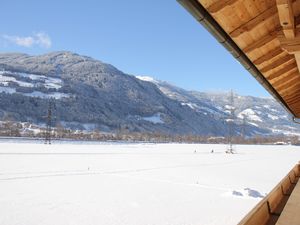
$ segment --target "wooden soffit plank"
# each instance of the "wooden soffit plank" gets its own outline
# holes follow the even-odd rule
[[[272,75],[267,76],[267,78],[270,82],[271,81],[276,78],[290,71],[297,69],[297,65],[296,62],[292,62],[294,63],[289,64],[283,68],[276,72],[271,74]]]
[[[263,12],[246,23],[237,28],[231,32],[230,31],[230,36],[234,38],[237,37],[245,32],[249,32],[255,28],[266,20],[275,16],[277,16],[277,9],[276,5],[275,5],[270,8],[267,9]]]
[[[266,61],[270,60],[283,52],[282,48],[280,47],[278,47],[274,49],[266,54],[255,60],[252,62],[256,65],[259,65]]]
[[[256,49],[261,47],[272,41],[277,38],[277,35],[279,28],[276,28],[276,29],[257,40],[243,49],[242,49],[245,53],[249,53]]]
[[[286,80],[286,81],[282,83],[278,86],[276,88],[277,91],[281,91],[285,89],[289,89],[289,87],[290,87],[294,84],[299,84],[300,82],[300,81],[299,77],[295,76],[297,77],[293,77],[292,79]]]
[[[292,79],[296,77],[296,78],[300,79],[300,77],[298,71],[296,71],[296,72],[285,75],[278,79],[274,82],[271,83],[273,87],[277,88],[278,87],[279,87],[287,82]]]
[[[226,7],[230,6],[237,2],[239,0],[217,0],[206,9],[211,13],[216,13],[221,10],[225,8]]]
[[[280,66],[285,63],[290,62],[288,61],[294,60],[294,56],[292,55],[285,55],[284,57],[280,58],[277,60],[273,62],[267,66],[266,66],[263,68],[259,70],[263,73],[264,73],[276,68]]]

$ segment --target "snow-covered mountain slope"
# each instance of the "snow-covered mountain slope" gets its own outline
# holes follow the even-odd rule
[[[263,98],[248,96],[241,96],[237,94],[233,94],[233,99],[235,118],[236,123],[242,124],[246,124],[258,127],[262,127],[268,129],[273,134],[300,135],[300,126],[292,122],[291,116],[285,111],[281,105],[272,98]],[[156,80],[150,77],[145,77],[137,76],[137,78],[149,81],[156,85],[162,92],[172,99],[180,101],[183,106],[189,107],[193,110],[205,114],[209,114],[221,119],[225,117],[230,113],[231,104],[231,93],[227,92],[219,93],[209,93],[193,91],[188,91],[163,81]]]
[[[29,122],[36,124],[44,123],[49,98],[54,98],[56,103],[55,118],[58,124],[76,129],[95,129],[108,132],[122,131],[137,132],[148,132],[189,135],[225,136],[228,132],[228,125],[226,121],[230,107],[229,94],[216,94],[188,91],[167,83],[156,80],[150,77],[134,76],[126,74],[110,65],[88,57],[69,52],[55,52],[38,56],[32,56],[16,53],[0,54],[0,120],[12,119],[16,121]],[[288,115],[274,100],[235,95],[234,100],[237,106],[235,123],[233,129],[236,134],[243,132],[249,136],[259,134],[267,135],[275,133],[300,133],[299,129],[288,120]]]
[[[2,70],[0,73],[0,91],[4,93],[10,93],[8,94],[17,93],[25,96],[34,97],[47,98],[51,98],[59,99],[63,97],[67,98],[69,95],[68,94],[59,92],[63,85],[63,81],[59,78],[49,77],[42,75],[15,72],[7,70]],[[46,89],[48,93],[44,93],[40,91],[36,91],[39,89]],[[24,91],[27,87],[27,89],[33,89],[29,92]]]

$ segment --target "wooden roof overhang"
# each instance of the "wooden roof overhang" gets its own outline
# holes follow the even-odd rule
[[[195,18],[207,28],[225,48],[229,50],[234,57],[260,82],[274,98],[278,100],[295,118],[300,118],[300,76],[299,72],[300,64],[300,0],[178,0]]]

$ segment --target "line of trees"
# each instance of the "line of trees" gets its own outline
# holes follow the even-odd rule
[[[223,144],[227,144],[228,142],[227,137],[199,136],[201,135],[174,135],[158,133],[135,132],[121,131],[113,133],[104,133],[97,130],[89,132],[85,131],[72,130],[64,128],[62,125],[58,124],[51,132],[51,139],[71,139],[75,140],[98,141],[119,141],[142,142],[165,143],[173,142],[182,143],[200,143]],[[27,123],[23,124],[11,121],[0,122],[0,136],[11,137],[20,137],[41,138],[45,138],[46,128],[35,127],[31,124]],[[246,138],[242,136],[232,136],[232,144],[269,144],[280,143],[300,144],[298,136],[264,136],[258,135],[250,138]]]

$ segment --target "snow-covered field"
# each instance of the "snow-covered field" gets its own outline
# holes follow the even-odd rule
[[[237,224],[242,217],[268,192],[281,180],[300,159],[300,148],[293,146],[234,146],[239,154],[229,155],[224,153],[226,146],[220,145],[158,144],[79,144],[72,143],[56,144],[49,146],[40,143],[2,143],[0,145],[0,225],[149,225],[227,225]],[[215,153],[210,153],[213,148]]]

